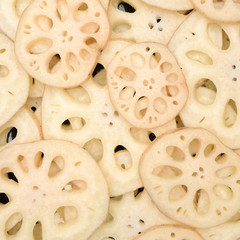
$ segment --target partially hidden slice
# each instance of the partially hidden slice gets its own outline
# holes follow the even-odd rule
[[[196,232],[196,231],[190,228],[183,227],[179,225],[158,225],[160,226],[155,226],[150,228],[146,231],[141,234],[135,238],[133,239],[136,240],[184,240],[204,240],[200,235],[200,234]]]
[[[31,76],[43,83],[53,86],[62,87],[73,87],[78,85],[85,80],[91,72],[97,57],[107,42],[109,35],[109,25],[105,10],[98,0],[73,1],[59,0],[48,1],[42,0],[37,0],[32,2],[23,14],[20,20],[16,36],[15,49],[18,59]]]
[[[152,226],[163,224],[174,224],[175,222],[171,219],[168,218],[160,212],[152,201],[145,189],[138,189],[133,192],[128,193],[111,199],[110,202],[108,217],[107,219],[97,230],[90,238],[89,240],[95,240],[104,239],[108,240],[112,239],[119,240],[132,240],[136,236]]]
[[[49,140],[25,144],[14,145],[3,150],[0,154],[0,192],[1,196],[0,209],[1,213],[0,218],[0,239],[18,239],[65,240],[85,240],[104,220],[107,214],[109,198],[108,195],[107,185],[100,170],[95,162],[87,152],[78,146],[69,142]]]
[[[28,95],[29,87],[29,83],[30,79],[28,75],[24,70],[17,60],[14,51],[14,45],[12,41],[7,37],[0,32],[0,82],[1,80],[0,95],[0,126],[6,123],[25,103],[27,99]]]
[[[203,129],[196,129],[186,128],[162,136],[153,142],[145,152],[140,163],[140,174],[144,185],[153,200],[160,210],[169,217],[187,225],[194,227],[203,228],[212,227],[224,223],[239,211],[240,192],[240,156],[224,145],[211,133]]]
[[[196,9],[207,17],[214,20],[221,22],[225,22],[232,23],[240,22],[240,13],[239,15],[240,8],[240,4],[239,0],[191,0],[193,5]]]
[[[186,85],[184,76],[175,58],[168,49],[168,48],[161,44],[152,42],[134,44],[120,51],[113,59],[109,65],[107,71],[107,80],[110,97],[113,104],[117,111],[128,121],[135,127],[144,128],[151,128],[161,126],[176,117],[184,105],[187,100],[188,94],[188,90]]]

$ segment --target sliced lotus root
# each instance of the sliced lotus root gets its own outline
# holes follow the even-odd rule
[[[185,20],[186,16],[175,11],[170,11],[154,7],[145,3],[140,0],[111,0],[109,5],[108,14],[111,25],[112,31],[111,38],[123,38],[136,41],[136,42],[153,41],[159,42],[163,44],[167,44],[174,33],[181,23]]]
[[[11,40],[1,33],[0,34],[0,82],[1,80],[0,95],[0,126],[6,123],[25,103],[27,99],[29,88],[29,77],[27,74],[18,62],[15,55],[14,50],[13,42]]]
[[[222,22],[227,22],[231,23],[240,22],[240,13],[239,15],[240,9],[240,1],[238,0],[191,0],[194,7],[208,18]]]
[[[0,127],[0,151],[4,148],[13,144],[23,143],[36,141],[41,139],[42,137],[41,129],[39,123],[36,118],[27,107],[23,107],[5,124]]]
[[[77,86],[87,78],[94,66],[97,57],[102,50],[108,39],[109,33],[109,24],[105,10],[98,0],[73,1],[59,0],[48,1],[42,0],[37,0],[32,2],[23,14],[19,23],[16,37],[15,48],[18,59],[32,77],[48,85],[67,88]]]
[[[133,239],[135,240],[182,240],[204,240],[195,230],[188,228],[183,227],[178,225],[162,225],[158,226],[155,226],[150,228],[143,233]]]
[[[0,189],[1,199],[6,199],[0,201],[0,239],[29,239],[54,240],[52,239],[64,240],[87,239],[92,232],[104,221],[107,213],[109,200],[107,186],[100,170],[95,162],[89,154],[78,146],[64,141],[50,140],[26,144],[14,145],[3,150],[0,154]]]
[[[136,235],[140,234],[145,230],[152,226],[160,224],[174,224],[175,222],[165,216],[158,210],[145,190],[141,189],[137,190],[115,198],[110,199],[110,203],[108,217],[106,220],[90,238],[89,240],[95,240],[104,239],[108,240],[112,239],[119,240],[132,240]]]
[[[189,97],[187,102],[180,114],[180,116],[185,126],[190,127],[202,127],[207,129],[219,137],[223,143],[234,149],[240,148],[240,142],[235,140],[240,138],[240,116],[238,113],[240,108],[239,95],[237,90],[240,86],[240,80],[239,76],[240,72],[239,64],[240,54],[240,36],[239,34],[240,24],[221,24],[212,21],[195,12],[181,25],[174,35],[169,45],[170,49],[176,57],[186,79],[189,91]]]
[[[19,20],[22,14],[26,7],[30,4],[32,0],[1,0],[0,3],[0,20],[1,18],[0,25],[0,29],[9,37],[13,40],[15,39],[16,32]]]
[[[159,209],[168,216],[178,221],[193,227],[203,228],[212,227],[225,222],[238,212],[239,208],[240,194],[240,156],[235,153],[224,145],[211,133],[203,129],[195,129],[188,128],[176,131],[172,133],[166,134],[154,142],[143,155],[140,165],[140,174],[146,189]]]
[[[188,10],[193,8],[193,6],[191,2],[191,0],[170,0],[172,1],[166,0],[141,0],[144,2],[151,5],[165,9],[172,10]]]
[[[110,96],[113,104],[118,112],[128,121],[133,125],[140,128],[150,128],[157,127],[166,123],[176,117],[186,102],[188,95],[188,91],[183,74],[174,57],[168,49],[164,45],[151,42],[134,44],[120,51],[113,59],[109,65],[107,71],[107,80]]]
[[[138,172],[138,165],[141,154],[151,141],[161,134],[171,129],[176,129],[176,122],[172,121],[162,127],[151,129],[139,129],[133,126],[123,119],[113,107],[109,98],[107,86],[103,83],[107,81],[104,72],[108,63],[116,53],[131,43],[119,40],[120,41],[110,41],[107,47],[103,52],[94,72],[94,77],[90,79],[80,87],[66,90],[57,88],[47,87],[45,90],[42,103],[42,125],[44,138],[49,139],[62,139],[74,142],[85,148],[94,158],[98,163],[106,178],[108,183],[111,196],[117,196],[134,190],[142,186]]]

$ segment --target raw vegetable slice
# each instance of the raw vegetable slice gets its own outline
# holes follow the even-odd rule
[[[24,143],[36,141],[41,139],[42,138],[42,134],[40,126],[38,121],[31,111],[26,107],[23,107],[5,124],[0,127],[0,151],[4,148],[13,144]]]
[[[191,2],[191,0],[170,0],[172,1],[166,0],[141,0],[144,2],[151,5],[165,9],[172,10],[188,10],[193,8],[193,6]]]
[[[177,225],[164,225],[160,226],[155,226],[150,228],[143,233],[133,239],[136,240],[173,240],[171,239],[178,240],[204,240],[197,232],[192,229],[184,227]]]
[[[239,211],[240,191],[240,156],[224,145],[212,134],[204,129],[195,129],[187,129],[180,130],[164,135],[156,140],[145,152],[140,163],[140,174],[144,185],[153,200],[160,210],[169,217],[190,226],[201,228],[206,228],[215,226],[224,223]]]
[[[23,66],[29,73],[34,78],[48,85],[67,88],[76,86],[85,81],[94,66],[97,57],[107,42],[109,34],[109,24],[105,10],[98,0],[87,0],[83,1],[79,0],[75,1],[57,0],[49,1],[41,0],[37,0],[32,2],[23,14],[19,23],[16,37],[15,48],[16,53],[19,60]]]
[[[1,18],[0,25],[0,29],[9,37],[13,40],[15,39],[16,32],[19,20],[22,14],[26,7],[30,4],[32,0],[1,0],[0,3],[0,20]]]
[[[189,97],[187,102],[180,114],[180,116],[185,126],[190,127],[202,127],[207,129],[220,138],[223,143],[233,149],[240,148],[240,141],[236,141],[240,136],[240,116],[239,112],[240,106],[238,89],[240,80],[239,76],[240,72],[239,64],[240,54],[240,36],[239,34],[240,24],[222,24],[214,22],[204,17],[196,11],[181,25],[174,35],[169,44],[169,48],[177,58],[179,64],[182,68],[189,90]]]
[[[238,0],[191,0],[193,5],[196,9],[207,17],[211,19],[216,20],[222,22],[226,22],[233,23],[240,22],[240,13],[239,15],[240,7],[240,1]]]
[[[28,75],[21,66],[18,62],[15,55],[14,50],[13,42],[11,40],[1,33],[0,34],[0,79],[1,83],[0,92],[0,103],[1,101],[0,108],[0,126],[6,123],[25,103],[27,99],[29,88],[29,81],[30,79]]]
[[[163,44],[152,42],[134,44],[120,51],[113,59],[109,65],[107,71],[107,80],[111,101],[118,112],[128,121],[133,125],[139,128],[151,128],[160,126],[175,118],[182,108],[187,100],[188,95],[188,91],[183,74],[175,58],[169,50]]]
[[[96,163],[87,152],[76,145],[65,141],[50,140],[24,144],[14,145],[3,150],[0,154],[0,192],[1,196],[0,209],[0,239],[28,239],[33,240],[37,239],[46,240],[73,240],[77,239],[82,240],[87,239],[92,232],[100,225],[105,218],[107,213],[109,200],[106,182]]]
[[[175,11],[170,11],[154,7],[145,3],[140,0],[111,0],[109,5],[108,14],[111,25],[112,32],[111,38],[123,38],[136,41],[136,42],[153,41],[159,42],[163,44],[167,44],[175,31],[179,26],[186,18],[186,16]],[[129,7],[124,7],[127,3]]]
[[[147,145],[159,135],[171,129],[176,129],[176,124],[174,120],[161,127],[152,129],[139,129],[125,121],[113,107],[110,100],[106,83],[106,76],[105,71],[106,67],[116,53],[131,43],[119,40],[110,42],[98,61],[98,66],[93,73],[94,77],[88,80],[83,85],[76,88],[66,90],[57,88],[46,87],[43,98],[42,105],[42,125],[44,138],[49,139],[62,139],[74,142],[84,148],[95,158],[104,174],[108,183],[111,196],[117,196],[134,190],[142,186],[138,172],[138,165],[140,157]]]
[[[140,234],[145,230],[152,226],[163,224],[174,224],[175,222],[165,216],[159,211],[150,198],[145,190],[141,189],[126,194],[112,199],[110,201],[109,211],[107,219],[90,238],[89,240],[95,240],[104,239],[108,240],[112,239],[119,240],[132,240],[136,235]]]

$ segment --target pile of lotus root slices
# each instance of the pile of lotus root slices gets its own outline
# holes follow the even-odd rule
[[[240,113],[240,21],[240,0],[0,0],[0,240],[240,240]]]

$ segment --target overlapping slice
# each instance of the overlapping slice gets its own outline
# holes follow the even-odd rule
[[[200,228],[212,227],[225,222],[238,212],[239,208],[240,194],[239,195],[240,185],[240,157],[235,153],[220,142],[214,135],[203,129],[194,129],[188,128],[164,135],[154,142],[143,155],[140,165],[140,172],[143,183],[146,189],[159,209],[168,216],[187,225]]]
[[[144,2],[148,4],[165,9],[172,10],[188,10],[193,8],[193,6],[191,2],[191,0],[170,0],[172,1],[166,0],[141,0]]]
[[[64,240],[87,239],[92,232],[102,223],[106,216],[108,208],[108,192],[106,183],[96,163],[87,152],[78,146],[68,142],[50,140],[26,144],[14,145],[1,151],[0,156],[0,223],[0,239],[32,239],[51,240],[55,239]]]
[[[160,226],[155,226],[149,229],[140,235],[133,239],[136,240],[173,240],[171,239],[178,240],[204,240],[197,232],[192,229],[183,227],[178,225],[164,225]]]
[[[240,53],[240,24],[222,24],[211,21],[201,15],[196,11],[186,20],[176,32],[171,40],[169,47],[177,59],[185,76],[189,91],[189,97],[187,102],[180,114],[182,120],[185,126],[190,127],[202,127],[209,130],[215,134],[228,146],[235,149],[240,147],[240,142],[235,140],[240,138],[240,117],[239,112],[240,106],[239,97],[240,77],[239,79],[240,70],[239,65]]]
[[[154,7],[145,3],[140,0],[111,0],[109,5],[108,14],[111,25],[112,31],[112,38],[123,38],[139,42],[150,41],[154,41],[159,42],[163,44],[167,44],[175,31],[184,20],[187,16],[174,11],[170,11]]]
[[[110,96],[113,104],[118,112],[128,121],[133,125],[140,128],[150,128],[157,127],[166,123],[176,117],[186,102],[188,95],[188,91],[183,74],[174,57],[168,49],[164,45],[152,42],[134,44],[120,51],[113,59],[109,65],[107,71],[107,80]]]
[[[176,129],[176,124],[174,120],[161,127],[152,129],[139,129],[130,124],[122,118],[112,105],[108,94],[108,90],[106,84],[106,67],[116,53],[131,43],[119,40],[110,42],[102,54],[97,67],[94,72],[94,77],[87,81],[80,87],[67,90],[55,88],[46,87],[42,103],[42,124],[44,137],[48,139],[56,138],[63,139],[76,143],[85,148],[97,161],[107,180],[111,196],[117,196],[134,190],[142,186],[138,172],[138,165],[141,154],[150,142],[157,136],[170,129]]]
[[[19,23],[16,37],[15,48],[18,59],[31,76],[48,85],[60,87],[70,87],[77,86],[87,78],[94,66],[97,57],[108,40],[109,32],[109,25],[105,10],[98,0],[73,1],[59,0],[48,1],[42,0],[37,0],[32,2],[23,14]]]
[[[161,224],[174,224],[175,222],[165,216],[159,211],[150,198],[145,190],[139,188],[137,191],[131,192],[119,197],[113,198],[110,200],[110,204],[108,218],[90,238],[89,240],[95,240],[104,239],[108,240],[112,239],[119,240],[132,240],[136,236],[144,231],[150,227]]]
[[[27,99],[29,88],[29,77],[27,74],[18,62],[15,55],[14,50],[13,42],[11,40],[1,33],[0,34],[0,86],[1,84],[0,91],[0,103],[1,101],[0,108],[0,126],[6,123],[25,103]]]
[[[240,1],[238,0],[191,0],[194,7],[208,18],[222,22],[228,22],[233,23],[240,22],[240,13],[239,15],[240,7]]]

